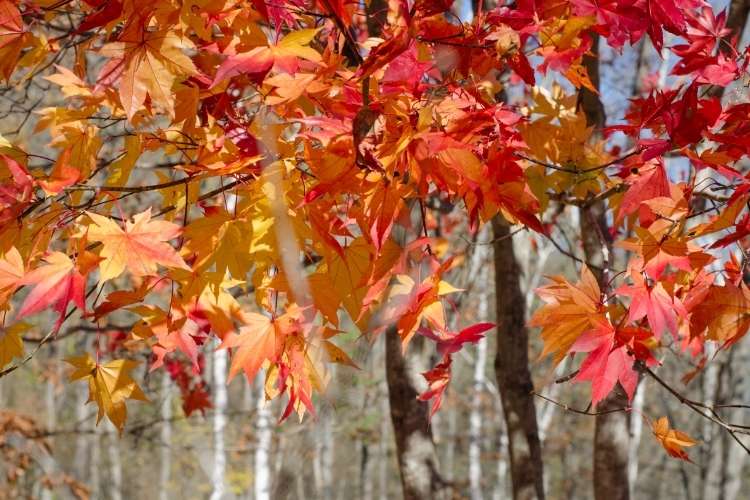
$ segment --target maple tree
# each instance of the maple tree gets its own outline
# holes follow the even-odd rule
[[[133,374],[136,356],[150,352],[150,370],[165,366],[183,394],[185,412],[204,411],[210,403],[201,377],[203,351],[217,349],[231,352],[230,378],[242,372],[250,382],[263,371],[267,398],[288,397],[282,418],[314,412],[315,395],[326,388],[330,363],[358,366],[336,341],[352,323],[370,344],[393,326],[405,353],[415,335],[433,341],[439,362],[423,375],[430,388],[420,396],[438,410],[451,377],[452,356],[494,327],[486,323],[456,327],[448,321],[460,291],[449,283],[466,252],[449,237],[456,223],[476,229],[498,217],[554,241],[556,220],[566,209],[604,204],[607,234],[591,230],[606,256],[602,264],[584,261],[573,244],[566,253],[581,263],[578,281],[556,276],[537,293],[543,302],[528,324],[541,328],[543,356],[584,358],[571,381],[590,383],[594,408],[619,384],[631,399],[640,377],[651,376],[681,402],[733,434],[738,430],[709,406],[685,399],[655,372],[667,354],[704,362],[707,342],[730,350],[750,329],[750,292],[744,280],[748,256],[750,179],[741,166],[749,152],[750,104],[723,102],[717,90],[745,80],[749,54],[726,27],[727,17],[702,0],[520,0],[477,13],[469,23],[450,15],[452,1],[389,0],[378,36],[370,36],[360,2],[288,0],[0,1],[0,75],[13,86],[43,78],[62,99],[57,105],[35,109],[35,134],[49,134],[47,147],[37,152],[20,136],[0,139],[0,297],[4,309],[0,353],[3,377],[28,361],[20,336],[43,311],[53,310],[55,324],[36,339],[39,347],[54,340],[73,313],[97,326],[95,349],[69,358],[73,380],[88,380],[91,400],[122,431],[127,399],[146,400]],[[666,48],[678,62],[670,72],[681,77],[672,88],[654,88],[633,98],[620,122],[604,128],[591,127],[579,102],[579,91],[598,92],[585,63],[600,36],[615,52],[647,38],[659,52]],[[660,418],[652,430],[670,455],[685,459],[693,441]],[[112,319],[130,324],[124,342],[106,342]]]

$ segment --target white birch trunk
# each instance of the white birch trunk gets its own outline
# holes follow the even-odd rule
[[[227,349],[214,350],[212,357],[213,361],[214,404],[213,425],[214,455],[214,462],[211,477],[212,487],[211,500],[223,500],[226,490],[225,480],[226,466],[226,455],[224,435],[226,424],[227,394]]]
[[[472,500],[483,500],[481,478],[482,480],[481,454],[482,432],[482,399],[485,383],[485,374],[487,355],[487,340],[485,336],[477,343],[474,367],[472,396],[470,405],[469,428],[469,472],[470,494]],[[485,322],[488,318],[488,278],[487,271],[480,273],[478,307],[478,319]]]
[[[388,493],[388,444],[391,442],[389,433],[390,429],[388,416],[390,412],[389,407],[389,403],[387,395],[387,389],[383,383],[381,386],[380,395],[382,403],[380,434],[381,438],[379,448],[379,494],[380,500],[386,500],[389,498]],[[382,342],[378,345],[382,345]]]
[[[748,493],[743,488],[743,481],[747,481],[747,475],[744,471],[748,454],[739,445],[732,440],[728,440],[727,460],[725,471],[724,500],[736,500],[740,498],[740,492]],[[734,347],[738,352],[734,362],[740,369],[738,375],[742,381],[731,403],[747,404],[750,399],[750,374],[747,370],[750,365],[750,343],[744,340]],[[748,410],[740,410],[735,417],[741,425],[749,425]],[[750,440],[747,435],[738,435],[738,437],[746,446],[750,446]]]
[[[643,427],[643,410],[645,402],[645,397],[647,389],[647,382],[644,378],[637,387],[637,391],[632,403],[632,410],[630,413],[630,438],[628,454],[628,476],[629,488],[632,496],[634,496],[638,477],[639,467],[639,450]]]
[[[315,483],[319,498],[326,499],[332,498],[332,493],[333,448],[332,443],[333,439],[332,426],[333,415],[327,411],[320,415],[320,420],[317,431],[315,435],[315,456],[313,464],[313,470]],[[360,450],[359,445],[354,448]]]
[[[46,417],[45,424],[48,431],[54,431],[57,424],[57,410],[55,389],[54,382],[55,378],[51,373],[45,383],[45,399]],[[50,453],[45,453],[42,462],[45,473],[49,476],[53,476],[55,467],[54,457]],[[52,500],[52,491],[46,487],[41,490],[41,496],[42,500]],[[54,351],[52,351],[50,356],[54,356]]]
[[[254,482],[255,500],[270,500],[271,494],[271,471],[270,456],[272,440],[271,414],[265,400],[264,380],[262,375],[258,377],[258,383],[259,391],[257,401],[256,432],[257,439],[254,469],[255,469]]]
[[[455,449],[457,430],[457,413],[458,411],[454,404],[445,409],[447,413],[447,437],[444,441],[446,447],[445,462],[445,466],[443,474],[445,480],[450,482],[454,480],[455,453]]]
[[[91,452],[90,448],[96,443],[96,436],[92,437],[85,432],[82,432],[76,436],[73,466],[76,475],[79,480],[85,480],[87,477],[87,457]],[[86,420],[88,409],[86,402],[88,398],[88,386],[85,384],[75,384],[75,409],[76,427],[85,429]]]
[[[171,464],[172,413],[172,385],[170,377],[166,369],[162,376],[162,389],[163,399],[161,409],[161,417],[163,422],[161,426],[160,433],[161,442],[160,457],[159,494],[161,500],[169,500],[169,487],[171,472]]]
[[[89,483],[92,500],[100,499],[100,473],[101,451],[101,429],[95,424],[95,420],[91,419],[91,425],[93,432],[91,442],[90,458],[89,465],[89,473],[90,479]]]
[[[106,489],[111,492],[110,495],[111,500],[122,500],[122,469],[120,445],[119,437],[114,426],[110,424],[110,431],[107,437],[107,447],[110,469],[110,486]]]

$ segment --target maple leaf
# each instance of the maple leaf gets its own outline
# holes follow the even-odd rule
[[[427,401],[434,399],[430,412],[430,418],[439,410],[442,404],[442,398],[451,378],[451,367],[452,359],[450,355],[443,357],[443,361],[430,370],[422,374],[428,383],[428,389],[417,397],[421,401]]]
[[[324,349],[329,360],[329,362],[350,366],[354,368],[359,369],[359,367],[351,358],[348,354],[339,347],[326,339],[323,343]]]
[[[615,328],[609,323],[600,323],[596,328],[582,334],[570,349],[571,352],[585,352],[589,353],[581,365],[575,381],[590,381],[592,385],[592,403],[595,408],[614,388],[618,381],[627,394],[628,398],[632,400],[638,380],[638,374],[633,368],[634,358],[628,354],[626,347],[616,345]]]
[[[677,323],[679,318],[686,319],[687,312],[680,299],[671,295],[661,282],[649,283],[642,273],[631,268],[631,278],[634,285],[624,285],[615,290],[616,294],[628,296],[632,299],[629,308],[628,320],[634,323],[645,316],[654,334],[658,339],[666,329],[675,335],[678,331]]]
[[[102,69],[99,79],[99,85],[119,81],[118,91],[121,103],[130,121],[142,107],[147,97],[162,111],[173,117],[175,100],[172,86],[185,77],[196,74],[197,70],[191,59],[184,53],[184,49],[191,48],[192,44],[187,37],[182,37],[168,30],[152,31],[136,22],[130,22],[117,41],[107,44],[100,49],[103,55],[112,58]]]
[[[427,328],[420,328],[417,332],[426,337],[429,338],[437,343],[437,350],[440,355],[450,355],[457,352],[462,349],[464,344],[469,343],[478,343],[484,336],[484,332],[496,327],[495,323],[477,323],[461,330],[460,332],[436,332]]]
[[[156,272],[158,264],[179,269],[190,270],[182,258],[167,242],[180,234],[181,228],[176,224],[166,221],[151,221],[151,208],[135,215],[132,221],[126,221],[124,230],[112,219],[90,212],[85,213],[95,224],[88,227],[88,237],[103,244],[100,254],[104,260],[100,265],[100,283],[120,276],[126,269],[135,276],[143,276],[152,275]]]
[[[321,61],[320,53],[308,46],[320,30],[314,29],[305,30],[298,30],[286,36],[275,45],[256,47],[245,53],[230,55],[217,70],[211,86],[215,86],[222,81],[242,73],[251,74],[255,80],[261,81],[270,70],[275,67],[282,71],[289,73],[295,73],[299,66],[299,58],[317,63]]]
[[[703,252],[699,248],[682,238],[669,237],[666,233],[658,239],[652,234],[650,229],[645,229],[637,226],[634,230],[639,240],[631,239],[617,242],[616,246],[639,253],[642,258],[643,268],[649,276],[657,280],[661,278],[668,265],[681,270],[689,272],[694,268],[703,267],[714,260],[712,256]]]
[[[544,346],[541,356],[554,355],[555,364],[559,363],[566,355],[581,335],[599,325],[607,322],[601,302],[601,294],[596,278],[584,264],[581,271],[581,279],[575,286],[562,277],[551,277],[554,283],[543,287],[536,290],[539,296],[546,304],[537,310],[528,323],[533,327],[541,327]]]
[[[689,312],[691,338],[703,335],[708,339],[724,343],[724,347],[730,345],[744,336],[750,327],[750,291],[744,283],[739,286],[728,283],[723,286],[710,285],[703,287],[697,287],[692,288],[685,299],[685,307]]]
[[[6,299],[19,285],[24,275],[24,265],[22,257],[15,247],[11,247],[0,259],[0,303],[4,303]]]
[[[656,438],[670,456],[691,462],[689,456],[684,448],[693,446],[698,443],[686,434],[678,430],[670,428],[667,417],[660,417],[657,421],[652,423],[652,432]]]
[[[228,377],[230,382],[239,371],[244,371],[248,382],[252,383],[258,371],[266,361],[274,361],[283,347],[283,333],[280,329],[279,321],[258,313],[245,313],[243,320],[245,325],[241,327],[238,334],[230,333],[225,337],[219,348],[237,348],[231,358],[231,363]]]
[[[628,177],[625,181],[630,185],[622,200],[617,215],[616,224],[620,224],[624,217],[636,212],[642,204],[654,198],[670,196],[670,189],[663,163],[659,162],[651,166],[637,169],[637,172]]]
[[[70,376],[71,381],[82,380],[87,380],[89,384],[89,402],[94,402],[98,405],[97,425],[105,414],[118,430],[122,434],[127,416],[126,399],[132,399],[147,402],[147,398],[138,385],[132,378],[130,372],[139,364],[131,360],[116,360],[103,364],[98,364],[88,353],[83,355],[66,359],[75,369]]]
[[[75,264],[68,256],[61,252],[52,252],[44,258],[45,264],[26,273],[19,283],[25,285],[36,285],[24,301],[16,316],[19,319],[46,309],[51,306],[60,315],[54,326],[54,331],[58,331],[65,317],[68,304],[72,302],[81,309],[85,310],[85,299],[84,294],[85,278],[77,269]]]
[[[21,334],[29,328],[28,324],[20,322],[8,327],[0,328],[0,368],[4,367],[15,357],[22,357],[24,350]]]
[[[196,411],[200,411],[205,417],[205,411],[213,407],[210,396],[211,396],[205,383],[202,382],[187,390],[187,392],[182,394],[183,400],[182,407],[186,417],[188,417]]]

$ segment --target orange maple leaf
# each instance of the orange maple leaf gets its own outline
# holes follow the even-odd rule
[[[88,227],[88,237],[103,244],[101,255],[103,261],[100,266],[100,283],[118,277],[127,268],[134,276],[145,276],[154,274],[157,269],[157,264],[186,270],[190,269],[179,254],[166,242],[176,237],[181,231],[179,225],[166,221],[152,221],[150,208],[132,217],[133,221],[126,221],[124,230],[112,219],[90,212],[85,212],[95,224]]]
[[[693,446],[698,443],[685,433],[675,429],[670,429],[667,417],[662,417],[652,424],[652,431],[654,435],[670,456],[690,462],[690,458],[684,448]]]
[[[269,317],[256,313],[245,313],[245,326],[241,327],[238,334],[228,333],[219,348],[237,348],[232,357],[229,373],[229,381],[241,370],[244,371],[249,382],[253,381],[256,374],[266,360],[275,360],[283,344],[277,336],[277,323]]]
[[[581,273],[581,280],[574,285],[569,282],[564,278],[559,276],[551,278],[555,283],[543,287],[537,290],[540,297],[546,304],[539,309],[530,320],[529,325],[535,327],[541,327],[544,346],[541,356],[554,354],[554,360],[556,364],[560,362],[583,333],[607,322],[601,302],[600,290],[595,277],[587,267],[583,266]]]
[[[173,85],[185,77],[196,74],[197,70],[191,59],[183,52],[183,48],[190,48],[193,44],[187,39],[167,30],[151,31],[133,21],[116,42],[106,44],[101,50],[102,54],[112,58],[103,68],[99,79],[100,83],[112,83],[119,79],[119,92],[120,100],[128,118],[132,119],[143,106],[147,96],[151,97],[151,102],[174,118],[175,94],[172,89]]]
[[[218,85],[221,81],[242,73],[253,75],[261,79],[274,67],[287,73],[295,73],[299,67],[299,60],[303,59],[314,62],[321,62],[321,55],[315,50],[307,46],[314,38],[319,30],[315,29],[307,29],[292,32],[274,45],[256,47],[245,53],[231,55],[219,66],[213,81],[212,86]]]

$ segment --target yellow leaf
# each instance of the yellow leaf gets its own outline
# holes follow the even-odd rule
[[[22,323],[17,323],[7,328],[0,329],[0,367],[4,367],[6,365],[15,357],[22,357],[24,350],[21,334],[29,328],[29,324],[21,322]]]
[[[125,399],[131,399],[145,401],[149,401],[136,382],[131,378],[130,373],[139,363],[129,360],[115,360],[105,364],[97,364],[88,353],[84,355],[66,359],[75,369],[69,378],[73,381],[84,379],[89,382],[89,402],[94,401],[99,409],[97,419],[97,425],[105,413],[121,434],[127,417]]]
[[[323,341],[323,345],[328,356],[329,361],[333,363],[341,364],[353,367],[359,369],[358,365],[351,359],[347,353],[333,343],[329,341]]]

